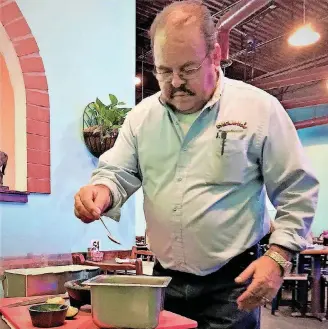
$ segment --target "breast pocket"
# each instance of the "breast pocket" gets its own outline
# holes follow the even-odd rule
[[[207,173],[207,183],[210,184],[241,184],[244,178],[247,161],[247,143],[246,138],[242,139],[232,139],[228,137],[224,140],[219,137],[211,141],[210,150],[209,169]]]

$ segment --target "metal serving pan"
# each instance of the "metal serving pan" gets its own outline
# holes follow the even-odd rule
[[[171,277],[144,276],[143,275],[99,275],[81,283],[90,286],[91,294],[92,315],[94,323],[101,328],[111,328],[113,327],[120,328],[151,329],[157,327],[160,312],[163,308],[163,303],[165,290],[171,280]]]

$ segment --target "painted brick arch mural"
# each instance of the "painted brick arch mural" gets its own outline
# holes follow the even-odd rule
[[[24,17],[15,0],[0,0],[0,23],[4,28],[15,50],[20,66],[21,71],[23,78],[26,97],[26,129],[27,163],[21,165],[27,166],[27,191],[37,193],[50,193],[51,188],[50,183],[50,108],[47,79],[42,59],[39,53],[38,45],[27,22]],[[15,84],[12,89],[15,91]]]

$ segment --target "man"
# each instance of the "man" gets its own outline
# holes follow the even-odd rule
[[[161,92],[145,99],[128,114],[114,147],[102,155],[89,185],[82,187],[75,197],[75,215],[86,223],[94,221],[102,214],[118,220],[120,207],[141,185],[144,193],[144,208],[150,245],[157,258],[153,275],[167,275],[173,278],[166,292],[165,309],[178,313],[198,321],[199,328],[259,329],[259,307],[274,297],[282,283],[282,275],[290,269],[292,255],[306,247],[305,237],[311,225],[317,201],[318,183],[308,165],[295,129],[286,112],[275,98],[263,91],[241,82],[225,78],[219,67],[220,53],[215,26],[206,7],[194,1],[180,1],[167,6],[156,18],[150,30],[156,75]],[[265,189],[277,212],[274,231],[270,239],[270,249],[268,255],[258,258],[258,242],[268,233],[270,221],[265,209]]]

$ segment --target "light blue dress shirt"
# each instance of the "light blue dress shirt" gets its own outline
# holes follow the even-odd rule
[[[142,186],[144,194],[144,209],[150,247],[164,267],[200,275],[206,275],[220,268],[232,258],[255,244],[268,232],[270,221],[265,205],[266,193],[277,210],[274,232],[269,242],[297,251],[306,248],[307,243],[304,238],[309,231],[316,208],[318,192],[318,182],[311,169],[293,124],[286,112],[274,97],[263,91],[242,82],[225,78],[221,72],[216,90],[212,98],[204,107],[185,135],[174,112],[160,102],[158,93],[143,100],[128,114],[114,147],[100,157],[98,168],[93,172],[91,184],[105,184],[111,189],[114,200],[113,207],[106,215],[116,220],[120,218],[120,209],[129,196]]]

